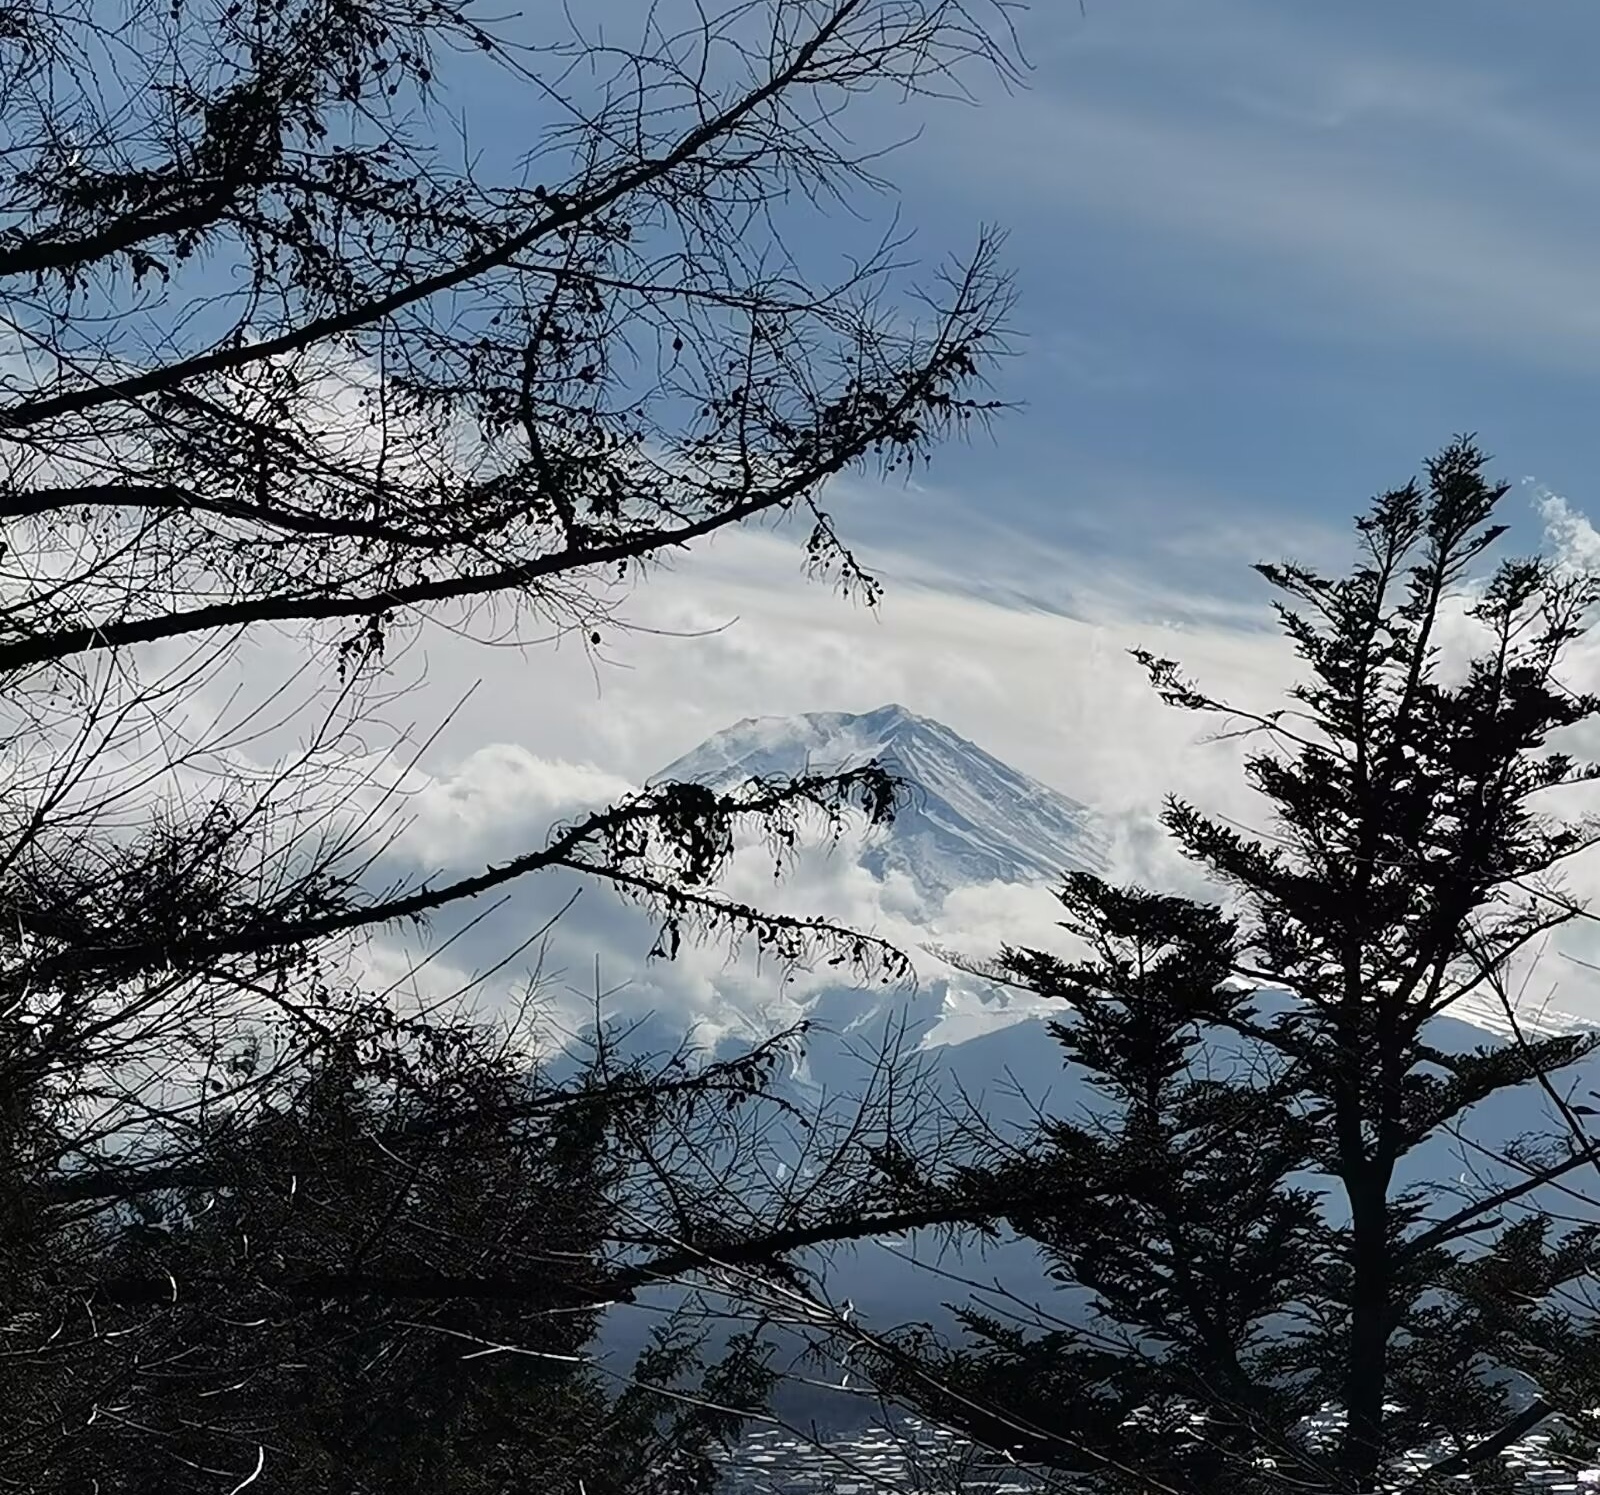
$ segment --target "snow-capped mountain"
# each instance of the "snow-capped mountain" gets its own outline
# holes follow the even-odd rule
[[[1106,844],[1088,807],[1006,765],[944,725],[892,704],[864,714],[824,713],[745,720],[716,735],[657,775],[657,780],[695,781],[723,789],[749,778],[849,769],[874,759],[912,784],[912,795],[890,832],[867,851],[862,863],[878,877],[895,870],[904,873],[924,896],[940,897],[958,886],[994,881],[1052,884],[1068,869],[1103,870]]]
[[[991,881],[1054,888],[1066,870],[1107,871],[1107,839],[1092,808],[1006,764],[948,727],[896,703],[865,713],[821,712],[779,717],[748,718],[716,734],[654,776],[656,781],[693,781],[724,789],[750,778],[845,770],[875,760],[910,783],[912,796],[891,827],[874,839],[861,856],[861,864],[880,879],[895,871],[907,876],[932,909],[953,890]],[[954,975],[940,965],[928,970],[916,1005],[932,1046],[961,1043],[1034,1016],[1027,1003],[964,975]],[[1468,995],[1453,1009],[1452,1018],[1495,1039],[1513,1037],[1513,1026],[1496,998]],[[1517,1024],[1527,1036],[1577,1031],[1590,1025],[1564,1012],[1545,1008],[1517,1012]],[[846,1027],[859,1025],[868,1012],[844,1018],[859,998],[840,991],[822,1002]],[[929,929],[930,943],[938,946],[941,934]]]
[[[875,759],[912,783],[912,801],[860,856],[860,864],[881,879],[900,872],[914,883],[929,921],[921,955],[947,942],[938,919],[953,895],[980,884],[1005,883],[1051,889],[1069,868],[1110,875],[1107,840],[1092,809],[1010,767],[941,724],[891,704],[865,714],[825,713],[747,720],[719,733],[656,777],[726,787],[747,778],[843,769]],[[996,1133],[1030,1129],[1037,1114],[1079,1115],[1104,1105],[1045,1029],[1055,1007],[999,988],[937,959],[920,958],[917,989],[862,991],[847,984],[810,993],[802,1000],[812,1025],[802,1068],[779,1081],[797,1101],[828,1095],[847,1103],[870,1069],[879,1037],[892,1037],[903,1023],[921,1034],[916,1082],[959,1111],[971,1106]],[[914,1236],[867,1242],[829,1258],[827,1282],[835,1301],[850,1300],[864,1321],[881,1327],[915,1321],[954,1333],[950,1303],[966,1295],[950,1286],[954,1265],[942,1240],[925,1242]],[[1398,1189],[1472,1176],[1486,1189],[1521,1176],[1489,1160],[1513,1139],[1560,1131],[1560,1123],[1537,1083],[1502,1090],[1470,1111],[1457,1135],[1434,1137],[1404,1160],[1395,1178]],[[969,1264],[973,1278],[1068,1322],[1084,1311],[1081,1293],[1050,1283],[1031,1245],[1002,1239]],[[1430,1024],[1429,1039],[1441,1052],[1467,1052],[1507,1041],[1512,1026],[1497,1001],[1468,999]],[[806,1461],[773,1445],[756,1445],[744,1464],[736,1463],[734,1488],[765,1488],[768,1475],[804,1489]],[[853,1404],[800,1384],[784,1389],[797,1422],[819,1416],[851,1421]],[[1593,1026],[1545,1009],[1516,1014],[1522,1032],[1533,1035]],[[1600,1089],[1600,1058],[1567,1072],[1562,1087],[1583,1101]],[[967,918],[963,954],[988,957],[1005,936]],[[1527,1201],[1583,1218],[1592,1206],[1542,1189]],[[1511,1451],[1526,1466],[1536,1438]],[[1330,1217],[1342,1209],[1336,1189],[1327,1199]],[[924,1272],[907,1265],[918,1258],[939,1268]],[[1048,906],[1042,940],[1051,938]],[[873,1434],[859,1448],[876,1450]]]
[[[996,881],[1051,889],[1069,868],[1108,872],[1108,844],[1092,809],[1010,767],[941,724],[892,704],[864,714],[822,713],[741,721],[661,771],[656,780],[696,781],[723,788],[750,777],[843,769],[876,759],[912,783],[912,801],[861,855],[861,864],[881,879],[899,871],[914,882],[929,920],[923,951],[946,942],[937,918],[953,892]],[[800,1093],[847,1098],[857,1091],[878,1038],[907,1023],[920,1032],[919,1081],[958,1109],[971,1104],[997,1132],[1030,1126],[1037,1107],[1066,1116],[1098,1105],[1082,1074],[1066,1069],[1060,1047],[1045,1029],[1054,1006],[1000,989],[938,960],[923,958],[915,991],[862,991],[847,984],[810,993],[803,1001],[812,1026],[803,1067],[784,1079]],[[1472,1110],[1458,1136],[1434,1138],[1406,1159],[1396,1180],[1400,1186],[1453,1178],[1465,1168],[1492,1183],[1498,1174],[1484,1152],[1500,1152],[1511,1138],[1559,1130],[1543,1091],[1533,1083],[1503,1091]],[[914,1236],[905,1242],[867,1242],[831,1262],[829,1282],[836,1297],[850,1297],[867,1319],[885,1325],[914,1319],[950,1327],[945,1278],[908,1269],[903,1252],[920,1252]],[[980,1275],[1029,1301],[1048,1299],[1054,1313],[1077,1312],[1045,1283],[1031,1247],[1009,1243],[986,1247]],[[1498,1003],[1464,1003],[1430,1025],[1430,1039],[1442,1052],[1464,1052],[1506,1040],[1510,1025]],[[1571,1031],[1590,1026],[1557,1012],[1518,1013],[1525,1034]],[[1004,937],[969,924],[966,954],[988,957]],[[1567,1076],[1577,1096],[1600,1089],[1600,1059]]]
[[[914,880],[931,921],[918,963],[921,980],[915,992],[864,992],[847,985],[813,992],[805,1004],[814,1031],[797,1084],[840,1095],[858,1073],[845,1056],[871,1046],[873,1034],[907,1026],[920,1041],[928,1082],[981,1101],[994,1124],[1024,1123],[1038,1101],[1077,1104],[1084,1080],[1064,1070],[1059,1048],[1044,1030],[1054,1008],[952,967],[932,953],[945,941],[937,920],[942,902],[955,890],[992,881],[1052,888],[1069,867],[1105,872],[1107,845],[1090,808],[1008,766],[938,722],[892,704],[864,714],[828,713],[746,720],[712,737],[657,777],[726,786],[750,777],[842,769],[876,759],[911,782],[912,802],[861,854],[861,863],[880,878],[898,870]],[[1476,1109],[1465,1128],[1487,1146],[1549,1126],[1548,1103],[1536,1085],[1501,1093]],[[1432,1040],[1444,1051],[1462,1052],[1509,1039],[1513,1028],[1501,1005],[1488,996],[1465,999],[1431,1025]],[[1593,1025],[1547,1009],[1517,1012],[1518,1027],[1528,1036],[1577,1031]],[[1438,1172],[1451,1145],[1442,1140],[1407,1160],[1421,1178]],[[1568,1079],[1600,1091],[1600,1060]],[[988,947],[964,952],[986,957],[1002,939],[997,934]]]

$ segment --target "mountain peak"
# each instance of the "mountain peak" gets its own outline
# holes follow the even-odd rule
[[[820,711],[787,716],[748,717],[708,739],[708,743],[736,734],[742,737],[752,734],[784,733],[803,727],[823,735],[853,732],[868,734],[895,734],[909,730],[926,729],[941,730],[940,725],[898,703],[891,702],[865,712]]]
[[[936,725],[900,704],[891,702],[866,713],[856,716],[854,720],[864,726],[880,726],[893,730],[911,726],[923,726]]]
[[[1056,883],[1068,867],[1098,870],[1104,866],[1104,845],[1088,808],[1001,762],[943,724],[892,701],[865,713],[821,712],[785,717],[747,718],[713,737],[657,775],[657,781],[688,780],[723,788],[750,778],[844,771],[875,759],[911,784],[912,799],[863,861],[876,876],[903,871],[925,896],[938,897],[963,884],[990,882]]]

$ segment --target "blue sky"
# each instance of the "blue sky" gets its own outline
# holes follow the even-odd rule
[[[927,244],[959,243],[978,219],[1005,226],[1018,279],[1018,356],[1004,372],[1004,391],[1025,403],[998,428],[998,446],[944,454],[934,477],[1025,529],[1088,545],[1137,546],[1151,519],[1210,554],[1205,532],[1242,523],[1267,538],[1310,521],[1342,525],[1374,487],[1405,478],[1428,451],[1462,428],[1478,431],[1508,477],[1535,476],[1583,504],[1600,456],[1593,413],[1600,354],[1600,112],[1587,74],[1600,47],[1600,8],[1578,4],[1446,3],[1303,5],[1227,0],[1093,0],[1032,7],[1019,24],[1033,68],[1026,93],[986,90],[979,108],[934,111],[925,134],[894,163],[907,217]]]
[[[1600,450],[1590,417],[1600,352],[1600,112],[1586,73],[1600,46],[1600,10],[1579,1],[1353,0],[1334,6],[1243,0],[1039,0],[1013,16],[1030,69],[1020,90],[971,72],[972,104],[923,105],[879,95],[851,106],[848,132],[868,149],[917,133],[882,165],[898,191],[892,202],[859,202],[871,220],[795,211],[789,248],[819,267],[868,242],[896,209],[928,261],[968,248],[981,224],[1002,228],[1019,292],[1014,356],[999,369],[997,393],[1018,404],[987,439],[941,453],[930,479],[944,501],[870,504],[852,522],[862,540],[953,554],[972,519],[1086,553],[1115,552],[1188,583],[1229,554],[1235,533],[1292,543],[1327,525],[1339,533],[1374,488],[1402,481],[1455,432],[1475,430],[1510,478],[1534,477],[1581,502]],[[507,164],[536,138],[541,121],[526,89],[475,70],[465,103],[473,146],[488,165]],[[634,0],[607,0],[574,13],[587,34],[632,41],[642,12]],[[547,38],[546,23],[533,11],[516,28]]]
[[[1260,810],[1240,784],[1238,745],[1201,742],[1210,726],[1159,706],[1125,651],[1135,643],[1178,658],[1224,698],[1270,706],[1294,673],[1249,563],[1288,555],[1340,568],[1349,555],[1349,522],[1374,490],[1402,482],[1457,431],[1476,430],[1502,475],[1563,494],[1567,552],[1600,558],[1600,432],[1593,414],[1600,364],[1600,109],[1587,76],[1600,47],[1600,7],[1574,0],[1308,4],[1235,0],[1041,0],[1017,22],[1032,68],[1027,89],[1007,92],[979,78],[976,105],[908,108],[880,99],[851,112],[854,137],[867,147],[921,129],[884,168],[899,187],[895,207],[928,258],[969,247],[980,223],[1004,228],[1018,287],[1016,356],[999,370],[999,392],[1020,406],[969,446],[946,448],[911,490],[853,477],[833,497],[848,534],[889,585],[875,617],[805,581],[796,537],[762,531],[718,537],[641,589],[626,610],[643,631],[610,635],[596,655],[573,643],[488,650],[458,632],[432,627],[393,668],[418,736],[432,729],[478,684],[408,778],[419,869],[474,866],[580,805],[641,780],[743,716],[868,710],[895,699],[1114,818],[1121,836],[1114,876],[1177,887],[1185,875],[1152,827],[1167,790],[1250,824]],[[847,858],[802,880],[796,904],[861,927],[901,932],[905,914]],[[615,933],[611,964],[649,983],[649,998],[704,1015],[727,984],[715,961],[637,976],[637,930]],[[982,950],[1038,910],[994,888],[934,916],[941,939]],[[479,88],[466,101],[475,139],[490,158],[515,156],[536,131],[525,98]],[[795,252],[819,264],[872,236],[870,224],[797,213]],[[1555,1005],[1600,1013],[1600,985],[1554,967]],[[1506,501],[1520,549],[1543,538],[1530,484]],[[524,930],[556,911],[558,894],[519,889],[507,918]],[[632,0],[610,0],[584,17],[638,17]],[[1574,890],[1600,896],[1600,865],[1574,876]],[[1574,950],[1600,959],[1588,924],[1573,931]],[[1574,662],[1588,679],[1600,674],[1600,644]],[[761,863],[750,896],[771,895],[770,867]],[[268,679],[272,647],[253,656]]]

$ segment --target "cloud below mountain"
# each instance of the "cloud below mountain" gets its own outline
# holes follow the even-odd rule
[[[352,767],[399,788],[394,805],[404,827],[386,863],[408,877],[474,870],[539,843],[549,825],[644,783],[746,717],[808,720],[813,736],[898,699],[904,718],[941,723],[912,767],[932,771],[943,732],[975,768],[957,819],[987,816],[990,833],[1042,786],[1062,839],[1080,810],[1092,808],[1099,864],[1110,878],[1199,895],[1207,888],[1155,823],[1163,795],[1172,792],[1257,833],[1271,829],[1240,771],[1242,754],[1259,740],[1215,739],[1221,723],[1163,707],[1126,651],[1137,645],[1176,659],[1213,694],[1253,708],[1275,707],[1298,670],[1241,551],[1237,567],[1218,567],[1212,602],[1168,593],[1159,577],[1020,542],[1011,555],[1017,586],[987,600],[930,549],[869,555],[889,586],[881,611],[870,612],[803,583],[801,548],[780,531],[729,535],[629,596],[624,609],[631,628],[605,627],[597,650],[568,635],[546,645],[499,619],[500,648],[483,647],[487,618],[431,624],[390,663],[384,708],[364,729]],[[978,861],[949,871],[936,891],[904,841],[893,859],[854,844],[806,854],[778,884],[764,849],[736,858],[727,888],[771,908],[830,917],[914,947],[932,940],[982,955],[1006,941],[1056,939],[1045,861],[1034,847],[1006,880]],[[718,1032],[795,1011],[793,992],[747,962],[726,971],[722,949],[688,950],[674,967],[642,961],[651,937],[635,911],[590,885],[553,934],[542,968],[564,1022],[585,1020],[596,994],[626,983],[613,1005],[653,1008]],[[431,937],[453,941],[414,980],[430,994],[455,990],[495,966],[487,995],[505,1001],[527,982],[535,949],[504,959],[562,908],[578,884],[547,875],[510,888],[498,909],[468,908],[472,929],[441,920]],[[1562,954],[1600,960],[1600,926],[1584,923],[1565,931],[1534,974],[1529,1001],[1600,1015],[1600,982]],[[1600,551],[1593,529],[1573,507],[1536,494],[1552,545],[1575,564]],[[302,669],[296,637],[256,644],[241,661],[253,691],[267,692]],[[404,980],[421,944],[386,934],[368,951],[386,981]],[[1460,604],[1447,617],[1447,668],[1457,668],[1471,632]],[[249,745],[261,760],[298,752],[304,735],[286,728]],[[1587,642],[1573,652],[1573,683],[1600,676],[1600,647]],[[243,716],[254,698],[219,676],[216,695]],[[1568,878],[1574,893],[1600,891],[1600,875],[1583,863]],[[834,745],[843,758],[874,743],[859,733]],[[1264,534],[1258,554],[1284,549]],[[1600,742],[1573,744],[1593,757]]]

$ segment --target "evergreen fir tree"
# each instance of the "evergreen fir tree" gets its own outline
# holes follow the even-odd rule
[[[1596,776],[1550,740],[1600,713],[1600,698],[1564,683],[1559,666],[1600,592],[1544,559],[1510,559],[1474,587],[1472,566],[1505,531],[1491,517],[1507,486],[1486,480],[1484,454],[1463,438],[1429,464],[1428,479],[1383,495],[1358,522],[1360,564],[1336,581],[1294,564],[1256,568],[1283,596],[1275,608],[1308,673],[1284,710],[1251,715],[1214,700],[1167,659],[1136,655],[1169,705],[1241,719],[1264,740],[1245,770],[1272,809],[1272,829],[1251,834],[1171,798],[1163,821],[1186,855],[1233,895],[1225,908],[1072,875],[1060,896],[1079,955],[1006,948],[995,968],[1003,978],[1063,1003],[1053,1033],[1099,1097],[1090,1114],[1049,1119],[1014,1157],[964,1179],[963,1189],[1038,1247],[1056,1279],[1087,1294],[1092,1312],[1035,1325],[970,1307],[959,1347],[908,1331],[880,1346],[891,1386],[1014,1455],[1084,1476],[1095,1491],[1446,1489],[1452,1476],[1489,1489],[1505,1479],[1498,1454],[1538,1424],[1555,1429],[1575,1460],[1593,1454],[1600,1350],[1581,1290],[1600,1259],[1600,1229],[1546,1214],[1542,1185],[1581,1186],[1594,1157],[1573,1107],[1552,1108],[1551,1136],[1514,1146],[1497,1179],[1471,1194],[1407,1182],[1407,1160],[1507,1087],[1544,1082],[1557,1098],[1562,1072],[1600,1046],[1596,1035],[1542,1037],[1456,1054],[1436,1044],[1433,1022],[1471,992],[1503,990],[1507,964],[1580,910],[1555,878],[1560,865],[1598,838],[1594,820],[1559,816],[1563,792]],[[1459,678],[1440,667],[1441,620],[1463,589],[1487,645]],[[1318,1435],[1311,1418],[1332,1411],[1337,1431]]]

